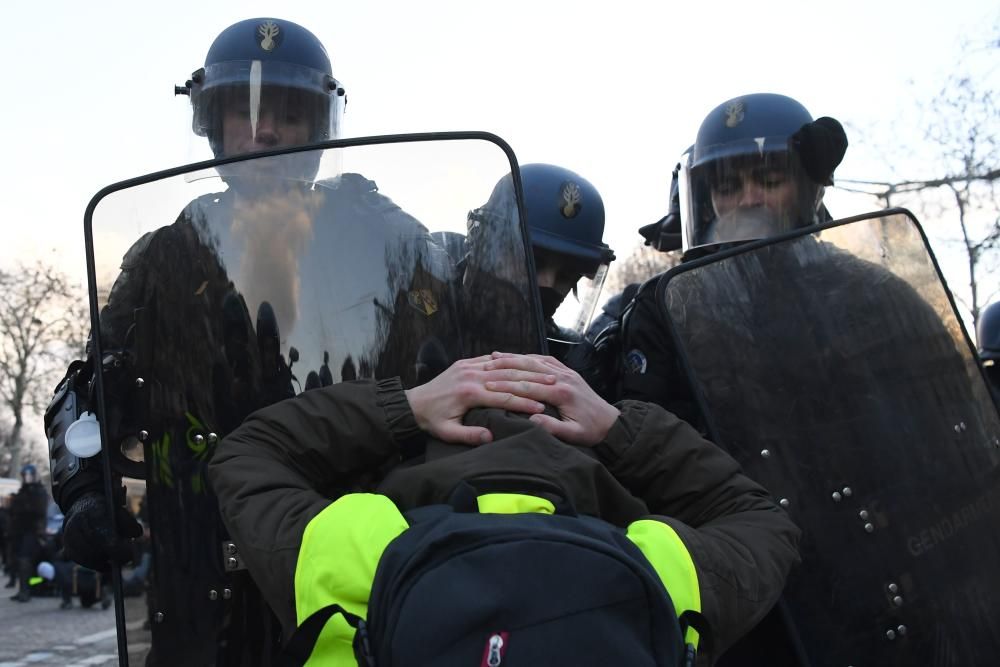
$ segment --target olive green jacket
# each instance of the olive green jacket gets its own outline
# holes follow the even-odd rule
[[[521,416],[494,409],[472,410],[465,423],[487,426],[494,434],[493,442],[475,448],[443,444],[420,431],[398,380],[345,382],[309,392],[258,411],[222,441],[210,464],[210,478],[221,505],[223,516],[248,568],[289,635],[296,627],[295,570],[305,528],[336,498],[353,491],[376,491],[389,497],[402,511],[425,504],[445,502],[459,482],[472,479],[539,480],[558,486],[579,513],[599,517],[622,527],[642,518],[654,518],[669,525],[682,540],[697,570],[701,609],[711,629],[711,640],[698,662],[710,661],[760,620],[779,598],[789,569],[797,562],[799,530],[760,486],[745,476],[732,458],[667,411],[652,404],[628,401],[618,404],[621,415],[603,442],[590,449],[566,445]],[[402,461],[402,451],[425,453]]]

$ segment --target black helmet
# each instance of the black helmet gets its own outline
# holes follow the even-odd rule
[[[832,184],[833,171],[843,158],[847,145],[846,136],[838,120],[824,117],[815,121],[803,105],[791,98],[782,95],[763,93],[735,98],[722,103],[709,113],[700,126],[695,144],[681,160],[680,196],[684,250],[760,238],[815,223],[823,194],[823,186]]]
[[[1000,359],[1000,300],[989,305],[981,311],[977,324],[977,336],[980,358],[985,361],[990,361],[996,364]]]
[[[284,119],[295,117],[307,128],[301,137],[281,140],[280,146],[297,145],[338,138],[346,98],[344,89],[333,76],[330,60],[323,45],[310,31],[292,22],[274,18],[258,18],[240,21],[221,32],[210,47],[203,67],[193,73],[185,85],[175,87],[175,93],[189,95],[193,109],[192,128],[196,136],[207,136],[214,155],[237,154],[248,151],[227,149],[222,132],[223,112],[233,110],[243,115],[252,135],[256,135],[262,112],[274,113]],[[279,147],[265,145],[260,148]]]

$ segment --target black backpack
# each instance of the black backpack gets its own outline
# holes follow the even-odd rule
[[[652,566],[621,529],[596,518],[575,515],[572,508],[557,505],[557,514],[479,514],[474,493],[454,494],[451,504],[422,507],[405,513],[409,528],[392,541],[379,560],[365,620],[334,604],[319,610],[301,624],[285,650],[291,664],[304,664],[328,619],[340,612],[355,629],[354,651],[360,665],[367,667],[430,665],[501,667],[508,665],[694,665],[694,647],[683,643],[684,630],[668,594]]]

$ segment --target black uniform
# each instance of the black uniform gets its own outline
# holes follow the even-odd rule
[[[12,546],[11,550],[19,584],[18,599],[23,600],[30,598],[30,588],[29,579],[32,575],[41,549],[45,532],[49,494],[40,482],[23,483],[15,496],[10,508],[11,524],[10,538]]]

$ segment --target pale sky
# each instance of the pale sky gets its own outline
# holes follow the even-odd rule
[[[414,131],[487,130],[506,138],[522,163],[540,161],[564,165],[591,180],[604,196],[608,218],[605,238],[623,258],[640,240],[635,230],[665,214],[670,172],[680,152],[691,143],[703,116],[722,100],[753,92],[780,92],[799,99],[815,116],[831,115],[848,124],[853,145],[837,174],[841,178],[885,178],[890,171],[871,143],[921,143],[919,109],[956,65],[962,38],[983,38],[1000,20],[995,1],[704,2],[638,2],[590,3],[540,0],[491,3],[446,0],[297,2],[73,2],[20,2],[8,7],[0,53],[6,63],[1,118],[8,150],[1,169],[7,215],[0,243],[0,267],[44,252],[75,275],[83,272],[82,216],[88,199],[103,185],[189,161],[190,112],[187,97],[173,97],[172,90],[202,64],[210,42],[222,29],[238,20],[274,14],[305,25],[327,45],[337,77],[349,91],[345,133],[353,136]],[[828,206],[838,218],[873,208],[866,200],[829,193]],[[901,175],[937,175],[930,164],[895,167]]]
[[[305,25],[324,42],[349,97],[344,133],[354,136],[420,131],[485,130],[501,135],[513,148],[520,162],[549,162],[568,167],[592,181],[603,195],[608,218],[605,238],[623,258],[641,241],[635,230],[666,212],[670,173],[681,151],[691,144],[703,115],[726,99],[754,92],[778,92],[797,98],[816,116],[831,115],[846,123],[852,144],[837,178],[884,179],[892,173],[917,178],[941,175],[930,160],[890,165],[877,148],[896,145],[919,153],[923,142],[920,109],[958,66],[962,39],[996,38],[1000,15],[995,0],[905,0],[650,2],[411,0],[256,1],[84,2],[8,2],[0,54],[5,65],[0,119],[7,157],[0,164],[5,218],[0,235],[0,268],[42,255],[84,282],[83,215],[88,200],[104,185],[191,161],[189,100],[172,94],[202,64],[210,43],[222,29],[242,19],[273,15]],[[943,228],[926,225],[953,290],[966,291],[961,256],[941,240]],[[873,209],[868,200],[833,191],[826,198],[836,218]],[[999,49],[992,49],[980,66],[997,90]]]

